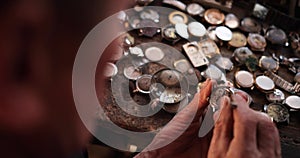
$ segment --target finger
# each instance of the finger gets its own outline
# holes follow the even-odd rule
[[[269,116],[264,113],[260,112],[256,112],[256,118],[258,119],[257,130],[257,141],[258,149],[264,156],[273,157],[279,157],[274,155],[276,155],[280,154],[280,147],[278,151],[278,144],[280,145],[278,133],[277,129]]]
[[[199,94],[198,92],[194,97],[194,98],[187,106],[174,116],[174,118],[156,135],[155,139],[151,144],[151,146],[161,146],[161,144],[166,144],[166,142],[168,142],[172,141],[178,137],[178,136],[182,135],[179,139],[183,140],[188,142],[189,141],[194,139],[200,127],[200,123],[198,121],[203,112],[206,108],[208,104],[209,103],[205,100],[210,94],[212,83],[210,80],[207,80],[204,85],[204,86]]]
[[[242,150],[248,150],[257,151],[256,130],[257,121],[255,117],[254,116],[254,111],[250,109],[247,105],[246,101],[242,96],[238,94],[234,94],[233,96],[232,94],[232,100],[237,106],[238,107],[233,110],[233,117],[234,125],[233,123],[234,131],[234,136],[233,145],[237,148],[244,147],[248,147],[246,148],[242,148]],[[245,151],[241,151],[239,152],[243,152]]]
[[[216,119],[215,127],[214,129],[212,141],[211,140],[210,156],[215,157],[225,157],[225,153],[226,154],[231,141],[233,136],[233,113],[232,108],[230,104],[230,99],[227,97],[223,97],[221,104],[221,106],[220,115],[218,119]]]

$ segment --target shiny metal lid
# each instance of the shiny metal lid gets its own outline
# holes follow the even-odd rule
[[[204,18],[209,24],[214,25],[218,25],[223,23],[225,19],[225,16],[220,10],[216,9],[209,9],[205,11]]]

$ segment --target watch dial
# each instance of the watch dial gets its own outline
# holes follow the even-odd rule
[[[277,104],[273,103],[275,104],[271,104],[267,106],[267,114],[276,122],[283,122],[288,121],[289,117],[289,113],[287,108],[286,108],[281,104]]]

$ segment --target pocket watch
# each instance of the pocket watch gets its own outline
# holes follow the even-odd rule
[[[217,38],[218,38],[223,41],[230,41],[232,38],[232,31],[226,27],[224,26],[218,26],[215,31],[216,33]]]
[[[265,38],[259,34],[255,33],[249,33],[248,37],[247,39],[248,43],[253,51],[264,51],[267,44]]]
[[[220,10],[216,9],[209,9],[205,11],[204,18],[206,21],[207,22],[212,25],[218,25],[223,23],[225,19],[225,16]]]
[[[233,29],[238,28],[239,26],[240,21],[239,20],[234,14],[230,13],[226,15],[225,20],[225,25],[230,28]]]
[[[274,81],[270,78],[266,76],[262,75],[257,77],[256,76],[255,83],[256,87],[261,91],[265,93],[267,93],[273,90],[274,90],[275,86],[275,85]]]
[[[288,97],[284,100],[284,104],[291,108],[296,110],[300,110],[300,97],[295,95],[293,95]]]
[[[164,58],[165,54],[160,48],[153,46],[148,48],[145,51],[145,57],[150,61],[156,62],[160,61]]]
[[[171,23],[175,25],[179,23],[184,23],[185,25],[188,21],[188,18],[186,14],[182,12],[176,11],[172,12],[171,12],[168,17],[170,22]]]
[[[273,59],[272,57],[262,56],[259,61],[259,67],[260,67],[265,70],[276,72],[279,68],[279,62]]]
[[[272,103],[268,105],[266,105],[264,106],[264,110],[272,119],[274,121],[278,123],[282,123],[286,122],[289,123],[289,115],[290,117],[288,109],[283,105],[279,103]]]
[[[236,48],[243,47],[247,45],[247,40],[245,35],[239,32],[233,32],[232,35],[232,39],[228,42],[229,46],[236,47]]]
[[[275,28],[271,29],[266,33],[266,39],[272,43],[272,44],[281,45],[285,44],[286,41],[287,43],[287,36],[285,32],[281,29]]]
[[[254,83],[254,79],[253,74],[247,71],[242,70],[235,73],[235,79],[237,87],[242,88],[252,88]]]
[[[202,6],[197,3],[190,3],[187,7],[186,9],[187,13],[193,16],[199,15],[200,16],[204,14],[205,10]]]
[[[283,102],[285,98],[285,95],[281,90],[277,89],[273,90],[275,91],[266,94],[266,97],[269,102],[276,103],[281,103]]]
[[[261,24],[257,22],[257,21],[252,18],[248,17],[244,18],[241,22],[241,27],[240,27],[243,31],[251,33],[259,33],[261,30]]]

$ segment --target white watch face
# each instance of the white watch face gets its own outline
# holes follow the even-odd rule
[[[243,87],[244,88],[251,88],[253,85],[254,81],[253,76],[250,72],[246,71],[238,71],[235,75],[235,79],[239,86]]]
[[[145,52],[145,57],[151,61],[157,62],[162,60],[164,58],[165,54],[160,48],[156,47],[150,47],[146,49]]]
[[[175,25],[175,27],[177,34],[183,38],[188,39],[189,38],[188,27],[186,24],[182,23],[179,23]]]
[[[192,22],[188,24],[188,30],[190,34],[196,37],[201,37],[205,35],[206,31],[206,29],[203,24],[202,24],[198,22]]]
[[[270,77],[264,76],[260,76],[256,78],[255,82],[257,86],[261,89],[265,91],[269,91],[275,88],[275,86],[274,81],[269,78]]]
[[[224,41],[230,41],[232,38],[232,31],[226,27],[224,26],[220,26],[216,28],[216,36],[220,39]]]
[[[285,104],[294,109],[296,109],[300,110],[300,97],[298,96],[294,96],[296,95],[287,97],[285,101],[284,102]]]

